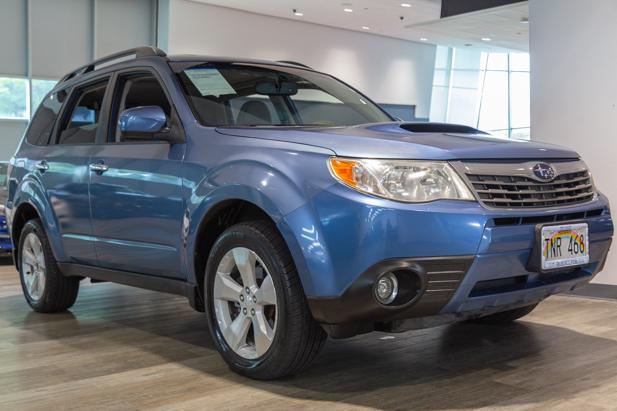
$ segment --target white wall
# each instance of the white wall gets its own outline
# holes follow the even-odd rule
[[[173,54],[201,54],[219,56],[243,57],[273,60],[291,60],[306,64],[317,70],[332,74],[355,87],[379,103],[416,105],[416,116],[428,118],[429,114],[435,55],[435,46],[411,42],[291,20],[266,16],[184,0],[171,0],[168,38],[169,52]]]
[[[533,139],[572,147],[580,153],[592,171],[597,185],[612,201],[614,215],[617,207],[617,51],[614,41],[617,37],[617,4],[616,0],[595,0],[591,3],[578,0],[530,0],[531,101],[531,134]],[[596,282],[602,283],[617,284],[617,251],[613,249],[604,272],[597,277]]]
[[[58,79],[69,71],[97,57],[139,45],[155,44],[157,26],[156,21],[157,4],[165,4],[164,0],[114,0],[98,0],[94,1],[74,0],[0,0],[0,77],[13,76],[38,79]],[[6,161],[12,156],[27,124],[26,118],[16,120],[0,118],[0,161]]]

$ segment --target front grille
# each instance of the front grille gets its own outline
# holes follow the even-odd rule
[[[481,201],[488,206],[500,208],[527,208],[556,206],[583,203],[591,200],[594,196],[594,190],[590,174],[587,170],[560,174],[552,182],[541,182],[525,176],[499,175],[471,174],[466,175]]]

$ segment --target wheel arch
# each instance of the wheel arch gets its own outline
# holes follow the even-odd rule
[[[228,228],[237,223],[260,220],[270,222],[281,236],[291,254],[302,281],[305,276],[301,274],[306,268],[302,260],[296,257],[299,250],[299,245],[278,211],[267,206],[265,202],[259,202],[243,197],[223,198],[211,205],[204,211],[195,227],[194,235],[189,236],[192,240],[187,247],[189,259],[188,263],[193,273],[193,279],[188,279],[195,282],[197,291],[195,308],[199,310],[203,309],[203,286],[206,264],[212,248],[217,238]],[[269,205],[273,207],[272,203],[268,201]]]
[[[19,270],[18,260],[19,256],[19,244],[21,232],[28,221],[35,219],[40,219],[40,214],[34,205],[29,202],[23,202],[18,206],[13,214],[11,229],[11,238],[13,245],[13,258],[15,267]]]
[[[32,219],[36,218],[40,219],[51,246],[55,259],[62,255],[62,245],[55,214],[44,192],[36,180],[31,178],[25,178],[16,192],[12,202],[12,208],[7,212],[8,224],[14,248],[13,257],[17,268],[19,239],[21,231],[26,223]]]

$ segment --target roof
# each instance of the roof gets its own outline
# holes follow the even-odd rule
[[[163,51],[155,47],[149,46],[144,46],[118,52],[95,60],[87,64],[73,70],[62,77],[58,84],[60,84],[80,76],[94,71],[100,68],[118,64],[127,61],[127,58],[134,56],[130,61],[143,58],[159,58],[174,62],[204,62],[227,63],[242,63],[251,64],[274,65],[307,69],[312,69],[301,63],[290,61],[272,61],[253,59],[227,57],[195,55],[175,55],[169,56]]]

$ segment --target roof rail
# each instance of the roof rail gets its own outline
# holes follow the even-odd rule
[[[143,46],[122,51],[97,59],[66,74],[59,82],[60,83],[64,82],[78,75],[87,73],[95,70],[97,66],[127,57],[133,55],[137,58],[150,57],[156,56],[161,57],[166,57],[166,53],[157,47],[149,46]]]
[[[313,70],[312,69],[312,68],[304,64],[292,61],[281,60],[276,62],[290,65],[293,65],[309,69]]]

